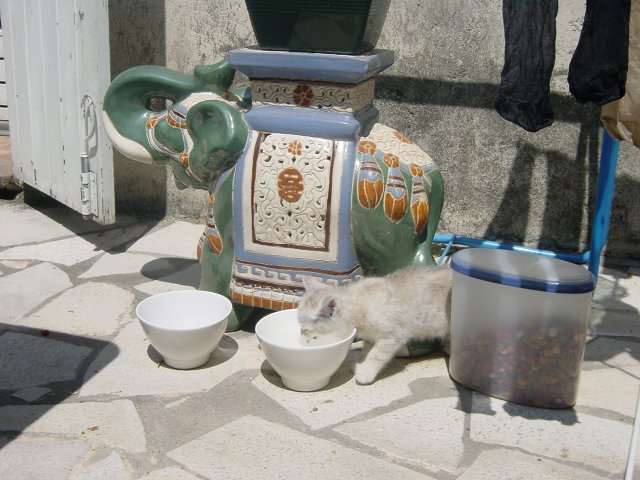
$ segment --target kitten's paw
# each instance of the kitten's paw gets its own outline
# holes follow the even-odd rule
[[[371,375],[363,376],[365,375],[356,375],[355,379],[357,384],[362,385],[369,385],[375,382],[375,376]]]
[[[367,368],[361,364],[357,364],[355,371],[355,379],[357,384],[362,385],[367,385],[372,384],[375,380],[378,372]]]

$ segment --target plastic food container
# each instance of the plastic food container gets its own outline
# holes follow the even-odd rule
[[[575,405],[585,345],[587,317],[595,284],[594,276],[586,268],[561,260],[513,251],[473,248],[456,252],[452,257],[453,282],[452,293],[450,374],[454,380],[471,389],[505,400],[533,406],[551,408],[565,408]]]

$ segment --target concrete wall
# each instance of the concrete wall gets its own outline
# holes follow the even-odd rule
[[[536,133],[529,133],[503,120],[492,108],[502,69],[504,42],[500,0],[393,0],[378,47],[395,50],[396,64],[379,78],[376,91],[381,121],[403,132],[431,154],[441,167],[446,181],[446,197],[440,231],[571,250],[583,248],[588,240],[588,224],[593,209],[600,141],[598,108],[577,104],[569,94],[566,80],[569,63],[579,37],[584,10],[584,0],[562,0],[557,21],[556,65],[551,83],[556,120],[554,125]],[[166,65],[189,73],[197,63],[212,63],[221,58],[231,49],[253,45],[255,41],[243,0],[165,0]],[[636,244],[640,237],[640,210],[634,200],[640,196],[640,150],[624,143],[621,152],[608,255],[640,257]],[[178,191],[168,177],[167,190],[167,214],[200,217],[205,214],[204,192]]]

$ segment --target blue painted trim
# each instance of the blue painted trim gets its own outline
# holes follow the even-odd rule
[[[341,273],[350,271],[358,266],[358,264],[351,264],[339,252],[337,262],[324,261],[320,260],[299,259],[287,257],[263,254],[259,254],[245,249],[242,239],[236,246],[235,253],[235,259],[241,262],[251,262],[266,265],[270,268],[289,268],[293,270],[304,268],[317,270],[327,272],[334,272]]]
[[[343,265],[358,265],[359,263],[356,254],[351,232],[352,200],[353,179],[355,170],[357,141],[350,141],[345,144],[343,160],[342,175],[340,180],[341,202],[338,213],[338,231],[339,235],[338,242],[338,260]]]
[[[604,129],[602,143],[598,183],[596,196],[594,217],[592,227],[590,248],[592,252],[589,259],[589,269],[595,276],[598,272],[601,254],[607,239],[613,199],[615,182],[615,175],[619,150],[619,142],[615,140]]]
[[[237,70],[252,78],[273,78],[354,84],[359,83],[380,73],[392,65],[394,61],[394,52],[389,50],[376,50],[364,55],[346,55],[300,52],[257,50],[251,49],[239,49],[229,52],[229,63]]]
[[[237,258],[239,252],[244,252],[244,244],[243,231],[244,227],[242,223],[243,215],[242,206],[244,168],[247,168],[247,164],[251,165],[255,145],[252,141],[254,132],[249,131],[247,142],[243,151],[236,164],[235,174],[233,180],[232,202],[233,215],[234,258]],[[250,192],[245,193],[250,195]]]
[[[368,107],[355,115],[343,113],[326,111],[308,108],[299,108],[272,106],[262,106],[253,108],[245,114],[244,119],[252,130],[264,132],[274,132],[340,140],[354,140],[359,137],[362,131],[366,131],[378,119],[378,110],[374,107]]]
[[[302,283],[302,277],[309,276],[313,276],[328,279],[334,279],[339,281],[347,279],[353,279],[362,275],[362,271],[359,269],[348,275],[348,276],[343,273],[339,272],[335,274],[325,272],[321,273],[309,272],[302,271],[297,268],[283,268],[280,266],[269,265],[267,268],[278,275],[283,274],[288,275],[292,282],[298,282]],[[237,259],[237,266],[241,273],[257,269],[262,271],[265,267],[254,266],[241,260]]]

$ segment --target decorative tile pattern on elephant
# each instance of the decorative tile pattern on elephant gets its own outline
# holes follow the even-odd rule
[[[415,233],[421,232],[425,226],[429,215],[428,193],[431,189],[431,181],[427,174],[431,169],[436,168],[432,159],[402,134],[381,124],[376,124],[369,135],[358,142],[357,157],[360,165],[357,178],[358,203],[365,209],[375,209],[383,197],[383,212],[390,221],[398,222],[404,218],[408,209],[411,213]],[[408,195],[407,182],[403,174],[411,177],[411,186],[410,199]],[[386,165],[386,182],[382,169]]]
[[[311,276],[321,279],[326,283],[338,285],[350,282],[362,276],[362,271],[354,252],[350,228],[350,192],[353,175],[353,160],[349,164],[345,152],[353,152],[354,144],[322,138],[280,133],[254,132],[245,156],[238,164],[235,177],[235,212],[241,223],[236,230],[232,276],[229,291],[232,300],[241,304],[277,310],[294,307],[304,293],[303,276]]]
[[[331,83],[316,83],[312,82],[300,83],[291,81],[273,80],[252,80],[251,86],[253,106],[275,105],[314,108],[345,113],[352,113],[357,112],[372,104],[374,99],[375,80],[371,79],[355,85],[346,85]]]
[[[295,248],[327,250],[330,233],[329,224],[333,158],[334,145],[331,140],[281,134],[270,134],[265,136],[260,144],[254,164],[252,196],[252,225],[254,242],[271,245],[284,245]]]

